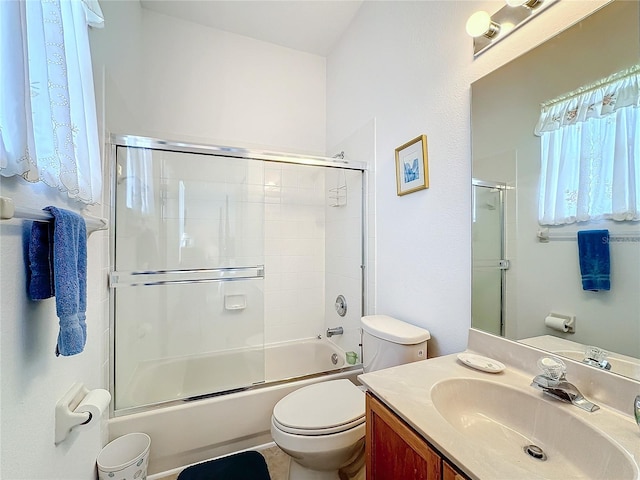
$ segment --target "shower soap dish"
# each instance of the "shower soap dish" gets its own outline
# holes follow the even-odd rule
[[[497,373],[501,372],[505,369],[505,365],[500,362],[484,356],[468,353],[460,353],[457,357],[462,363],[474,369],[490,373]]]
[[[224,304],[225,310],[241,310],[247,308],[247,302],[245,294],[237,294],[233,295],[224,295]]]

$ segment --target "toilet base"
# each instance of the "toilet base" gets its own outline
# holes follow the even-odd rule
[[[288,479],[291,480],[343,480],[347,478],[350,480],[365,480],[365,467],[363,466],[352,476],[344,476],[341,478],[339,471],[324,471],[312,470],[302,466],[290,458],[289,474]]]
[[[289,456],[289,471],[288,480],[365,480],[365,462],[364,441],[360,450],[356,453],[349,463],[339,470],[314,470],[297,463],[294,458]]]
[[[340,480],[337,469],[336,471],[327,471],[313,470],[305,467],[296,462],[293,458],[290,458],[289,476],[289,480]]]

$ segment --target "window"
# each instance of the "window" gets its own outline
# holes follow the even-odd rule
[[[535,133],[541,137],[541,175],[539,205],[539,224],[544,225],[559,225],[603,219],[619,221],[640,221],[640,64],[595,83],[544,104]]]
[[[31,182],[40,181],[67,193],[69,197],[88,203],[99,202],[102,185],[102,175],[91,62],[87,26],[103,26],[103,15],[96,0],[0,0],[0,57],[2,68],[0,75],[0,175],[7,177],[18,175]]]

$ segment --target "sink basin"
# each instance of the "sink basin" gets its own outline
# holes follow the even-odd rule
[[[486,462],[509,460],[526,478],[565,479],[582,479],[589,478],[622,480],[638,478],[638,472],[629,454],[610,438],[569,411],[573,406],[566,404],[554,404],[555,400],[542,397],[542,393],[532,389],[531,393],[496,382],[467,378],[453,378],[437,382],[431,389],[431,399],[436,410],[451,426],[463,434],[465,439],[477,445],[478,452],[486,453]],[[532,447],[526,450],[531,445],[538,447],[543,453]],[[535,458],[543,454],[543,459]]]

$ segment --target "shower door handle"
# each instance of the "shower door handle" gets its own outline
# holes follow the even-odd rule
[[[125,286],[150,286],[176,284],[205,283],[214,282],[259,279],[264,279],[264,265],[247,267],[234,267],[210,269],[178,270],[146,271],[139,272],[135,271],[131,272],[125,272],[115,271],[110,274],[109,281],[110,288],[115,288]]]

